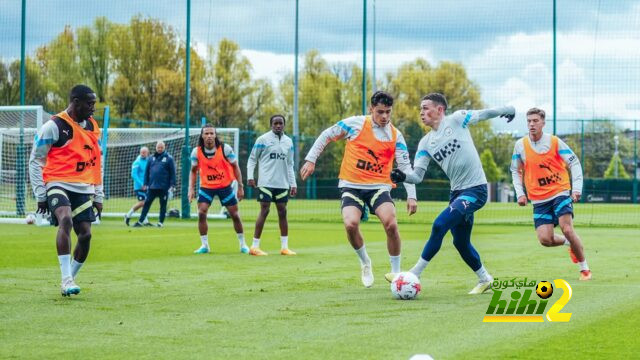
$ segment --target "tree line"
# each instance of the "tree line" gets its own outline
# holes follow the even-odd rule
[[[112,108],[112,117],[119,118],[118,126],[136,126],[136,118],[151,126],[159,122],[180,125],[184,124],[185,108],[186,46],[172,27],[157,19],[135,16],[126,24],[113,23],[104,17],[97,17],[92,25],[72,29],[69,25],[50,42],[41,46],[26,59],[26,104],[42,104],[50,113],[66,108],[69,88],[78,83],[85,83],[95,90],[99,101],[98,108],[108,105]],[[268,130],[268,119],[272,114],[280,113],[292,120],[294,89],[292,72],[287,73],[277,82],[252,76],[252,65],[235,41],[223,39],[215,46],[207,45],[207,56],[203,57],[190,48],[191,119],[204,117],[219,127],[232,127],[259,132]],[[418,58],[384,75],[376,85],[394,95],[396,99],[393,114],[394,123],[404,134],[412,155],[425,131],[419,117],[420,98],[430,92],[441,92],[447,96],[451,111],[483,108],[479,86],[469,79],[463,65],[452,62],[442,62],[434,66],[424,59]],[[317,50],[305,53],[299,76],[299,114],[302,151],[303,156],[321,131],[339,120],[361,112],[361,98],[362,68],[354,63],[328,63]],[[470,128],[491,182],[508,178],[508,171],[514,139],[510,134],[496,134],[487,121]],[[14,105],[19,103],[20,59],[7,63],[0,62],[0,105]],[[317,172],[325,177],[336,176],[344,146],[330,146],[319,160]],[[432,165],[429,176],[443,178],[443,173]],[[594,165],[600,172],[607,168],[609,156],[603,164]],[[372,89],[371,77],[367,76],[367,88]],[[286,128],[291,129],[290,120]]]

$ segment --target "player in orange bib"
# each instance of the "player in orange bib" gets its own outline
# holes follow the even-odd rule
[[[581,195],[583,182],[581,165],[577,157],[567,145],[557,137],[543,132],[545,121],[545,113],[543,109],[533,108],[527,112],[527,122],[529,134],[516,142],[512,158],[511,169],[514,187],[516,192],[518,204],[524,207],[527,203],[527,198],[532,201],[534,222],[538,239],[543,246],[551,247],[560,246],[569,246],[569,251],[572,261],[580,266],[580,280],[590,280],[592,275],[586,261],[581,240],[575,231],[572,223],[573,213],[572,203],[579,201]],[[554,226],[559,224],[563,235],[554,234]],[[523,187],[523,179],[527,194],[525,195]]]
[[[197,254],[204,254],[209,253],[207,213],[214,197],[218,196],[221,205],[225,206],[231,217],[239,243],[241,253],[248,253],[250,249],[246,246],[243,230],[243,225],[240,218],[237,204],[244,196],[241,172],[236,157],[231,146],[223,143],[217,138],[214,125],[207,124],[202,127],[197,147],[191,152],[191,161],[192,165],[189,182],[188,199],[190,203],[196,196],[195,187],[198,172],[200,185],[198,192],[198,224],[201,240],[201,247],[193,252]],[[232,184],[237,181],[237,194],[235,193]]]
[[[66,296],[79,294],[80,289],[75,282],[76,275],[84,263],[90,251],[91,223],[97,219],[93,209],[95,208],[99,217],[102,210],[103,195],[102,186],[102,157],[100,145],[100,130],[92,115],[95,111],[96,93],[85,85],[75,85],[71,91],[69,104],[66,110],[57,114],[44,124],[36,136],[29,163],[30,180],[38,203],[38,212],[44,214],[51,212],[53,224],[58,226],[56,241],[58,257],[61,271],[61,295]],[[72,228],[78,237],[72,258],[70,233]]]
[[[390,179],[390,173],[395,159],[399,168],[406,171],[411,169],[407,147],[403,135],[391,123],[393,97],[386,92],[378,91],[372,95],[369,109],[370,115],[364,116],[355,116],[342,120],[322,133],[315,142],[305,159],[305,163],[300,170],[302,181],[314,173],[316,160],[329,143],[341,139],[347,140],[339,176],[343,220],[348,239],[358,256],[361,264],[361,279],[364,286],[371,287],[374,281],[371,260],[366,251],[363,237],[359,229],[359,224],[366,205],[379,217],[387,236],[387,247],[390,258],[391,274],[400,273],[400,260],[401,242],[397,224],[395,206],[390,195],[390,190],[395,186]],[[415,185],[404,183],[407,194],[407,210],[410,215],[416,212],[417,208]]]

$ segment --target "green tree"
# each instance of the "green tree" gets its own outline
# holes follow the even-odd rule
[[[84,79],[79,70],[78,53],[74,34],[70,26],[66,25],[64,29],[52,42],[47,45],[43,46],[37,50],[36,56],[43,69],[50,100],[45,106],[49,109],[62,109],[66,107],[68,103],[69,90],[77,84],[82,83]]]
[[[18,105],[20,102],[20,60],[15,60],[10,64],[6,64],[0,61],[0,105]],[[27,57],[25,69],[25,104],[30,105],[45,105],[47,96],[47,91],[40,67],[31,57]]]
[[[179,62],[177,37],[173,29],[159,20],[134,16],[128,25],[122,25],[114,26],[110,44],[110,48],[114,58],[114,64],[117,75],[111,90],[115,106],[121,116],[135,116],[153,122],[156,118],[156,113],[161,104],[158,97],[159,77],[159,71],[166,75],[166,71],[178,71]]]
[[[213,120],[217,127],[237,127],[245,129],[250,125],[249,119],[254,115],[256,109],[255,104],[250,103],[255,89],[251,81],[251,65],[248,59],[241,55],[239,47],[235,42],[227,39],[222,39],[219,44],[214,56],[210,57],[208,73],[209,95],[211,100],[207,117]]]
[[[109,41],[112,25],[105,17],[99,17],[94,20],[93,27],[82,27],[77,30],[77,43],[79,59],[79,68],[82,75],[95,92],[98,98],[99,102],[105,102],[107,98],[107,92],[112,68]]]
[[[486,149],[480,154],[480,159],[488,182],[498,182],[504,180],[504,175],[500,168],[497,165],[494,159],[493,154],[490,149]]]
[[[620,158],[619,154],[614,153],[608,166],[604,173],[604,178],[611,179],[629,179],[630,175],[626,171]],[[616,168],[617,170],[617,177],[616,174]]]

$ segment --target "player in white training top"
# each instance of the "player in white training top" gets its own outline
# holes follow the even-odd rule
[[[259,191],[257,200],[260,204],[260,212],[256,221],[253,242],[250,251],[250,255],[261,256],[268,254],[260,249],[260,239],[265,221],[269,213],[271,202],[275,203],[278,214],[281,239],[281,255],[295,255],[297,254],[288,248],[288,235],[287,204],[289,195],[296,196],[297,188],[294,169],[294,149],[292,140],[284,133],[285,119],[283,115],[277,114],[270,118],[271,130],[259,137],[253,147],[247,163],[247,185],[255,188],[254,172],[257,162],[259,166],[259,179],[257,184]]]
[[[482,110],[461,110],[445,117],[448,104],[443,94],[432,93],[423,97],[421,103],[421,118],[423,123],[433,129],[420,140],[414,163],[414,170],[406,173],[399,169],[392,171],[391,178],[395,182],[421,183],[430,161],[434,160],[442,169],[450,180],[451,188],[449,207],[442,211],[433,223],[431,235],[417,263],[410,271],[419,276],[441,247],[443,238],[448,231],[452,233],[454,245],[465,262],[478,276],[478,283],[468,294],[481,294],[490,288],[493,278],[483,266],[478,253],[471,243],[471,234],[474,218],[474,212],[483,207],[487,200],[487,182],[478,153],[473,142],[468,126],[478,122],[499,116],[511,121],[515,115],[515,110],[512,106]]]

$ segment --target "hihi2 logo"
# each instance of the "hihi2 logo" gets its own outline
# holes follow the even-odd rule
[[[556,288],[564,290],[562,294],[551,306],[547,311],[545,316],[548,322],[569,322],[571,317],[572,313],[561,313],[562,308],[568,303],[572,296],[572,289],[568,282],[562,279],[554,279],[553,284],[549,281],[541,281],[536,284],[536,280],[527,281],[527,279],[515,281],[515,278],[510,280],[500,281],[496,279],[492,284],[492,288],[494,293],[482,322],[544,322],[543,315],[549,302],[549,298],[554,294],[554,283]],[[511,291],[510,295],[503,298],[503,294],[507,288],[516,288]],[[519,289],[529,287],[530,289]]]

